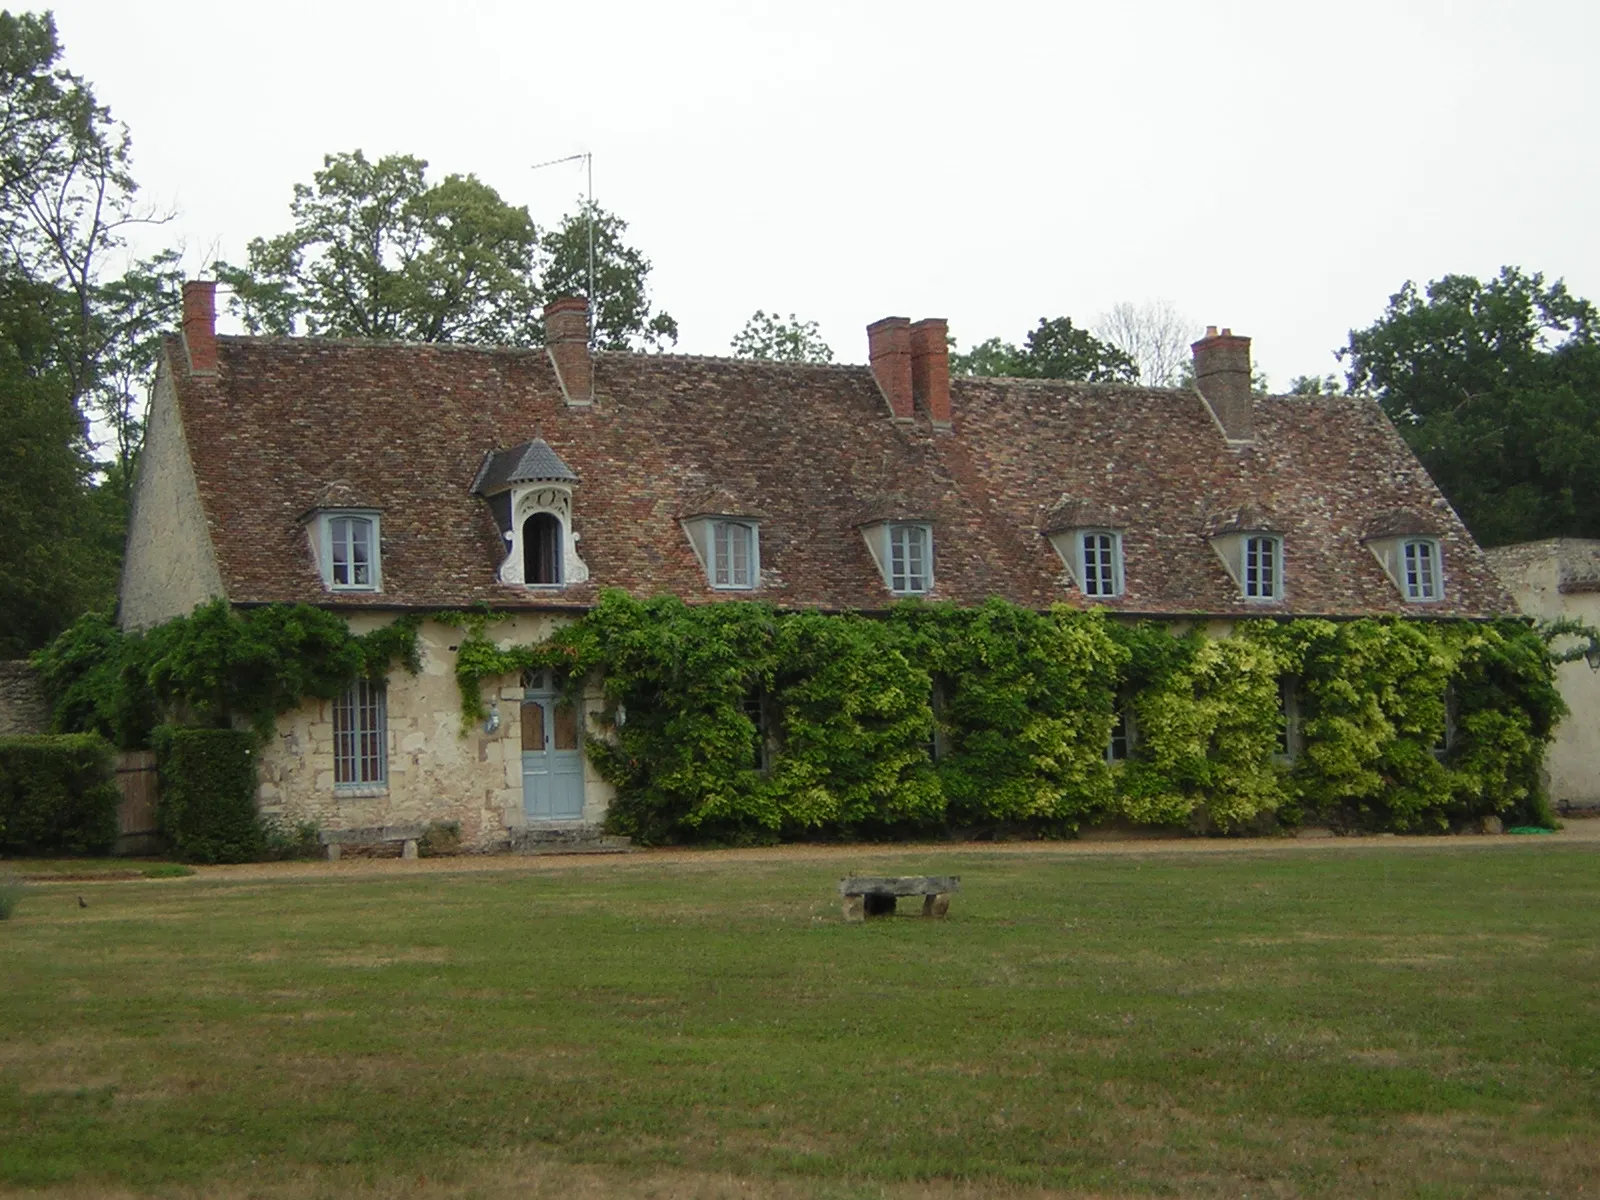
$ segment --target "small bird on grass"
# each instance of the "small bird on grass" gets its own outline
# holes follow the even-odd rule
[[[88,906],[87,902],[83,896],[79,895],[77,898],[78,906],[81,908],[87,908]]]

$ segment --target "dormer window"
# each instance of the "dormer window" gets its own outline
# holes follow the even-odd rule
[[[318,514],[315,529],[317,559],[325,587],[333,591],[377,591],[381,589],[380,533],[379,518],[376,512],[325,511]]]
[[[1078,542],[1080,557],[1080,586],[1085,596],[1108,597],[1119,595],[1122,589],[1121,539],[1119,534],[1108,531],[1090,531],[1080,535]]]
[[[538,511],[529,516],[523,524],[522,534],[523,572],[525,584],[537,586],[559,586],[562,582],[562,522],[552,512]]]
[[[759,573],[756,563],[756,533],[755,526],[741,522],[722,520],[713,523],[711,542],[711,581],[715,588],[746,589],[753,588]]]
[[[866,522],[859,526],[869,551],[889,591],[896,596],[922,595],[931,591],[934,585],[934,571],[932,525],[925,520],[901,519],[879,519]]]
[[[1408,539],[1402,545],[1403,586],[1406,599],[1415,602],[1433,601],[1442,598],[1438,545],[1433,539]]]
[[[470,490],[487,501],[490,513],[505,542],[506,553],[496,572],[501,583],[528,587],[551,588],[583,583],[590,577],[587,566],[577,553],[578,536],[572,525],[573,495],[579,480],[547,442],[537,438],[512,448],[488,453]]]
[[[1261,600],[1276,600],[1281,594],[1281,539],[1268,535],[1254,535],[1244,539],[1243,590],[1246,599]]]
[[[931,532],[928,525],[898,522],[889,525],[890,590],[898,595],[923,594],[931,589]]]
[[[711,587],[720,590],[754,590],[760,583],[759,527],[755,520],[716,514],[704,514],[683,519],[683,525]]]
[[[1275,533],[1246,529],[1219,533],[1211,537],[1211,544],[1227,568],[1245,600],[1257,603],[1268,603],[1282,600],[1284,596],[1284,539]]]
[[[1407,603],[1428,603],[1444,600],[1444,579],[1442,549],[1439,538],[1435,536],[1436,524],[1429,513],[1399,510],[1382,514],[1370,524],[1363,540]]]
[[[1106,504],[1063,496],[1042,518],[1041,529],[1066,567],[1079,591],[1088,599],[1105,599],[1120,596],[1125,592],[1123,545],[1119,514]]]

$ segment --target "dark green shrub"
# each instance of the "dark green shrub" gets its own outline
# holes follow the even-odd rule
[[[319,859],[325,857],[326,850],[320,839],[320,831],[316,823],[311,821],[288,822],[277,816],[267,816],[260,819],[262,842],[259,857],[271,861]]]
[[[0,853],[102,854],[111,851],[117,837],[117,812],[120,796],[115,781],[111,746],[97,735],[68,735],[31,735],[0,738]]]
[[[458,821],[435,822],[429,823],[418,843],[420,857],[449,856],[460,854],[461,838],[461,827]]]
[[[258,782],[253,733],[244,729],[158,727],[153,738],[160,776],[159,825],[178,858],[207,863],[251,861],[261,856],[264,838],[255,803]]]

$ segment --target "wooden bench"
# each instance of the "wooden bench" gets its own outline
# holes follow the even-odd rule
[[[837,888],[843,899],[843,913],[846,921],[861,921],[868,917],[890,915],[895,912],[898,896],[923,896],[922,916],[943,918],[947,914],[951,895],[959,890],[960,876],[855,877],[843,878]]]
[[[319,835],[329,861],[340,860],[342,847],[348,845],[370,846],[398,841],[402,843],[402,859],[415,859],[419,857],[418,843],[427,828],[421,825],[374,827],[350,830],[322,831]]]

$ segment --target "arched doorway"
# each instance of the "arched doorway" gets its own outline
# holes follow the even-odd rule
[[[561,545],[562,532],[560,519],[548,512],[533,513],[524,523],[522,533],[524,580],[529,585],[558,585],[562,583],[561,569],[562,561]]]

